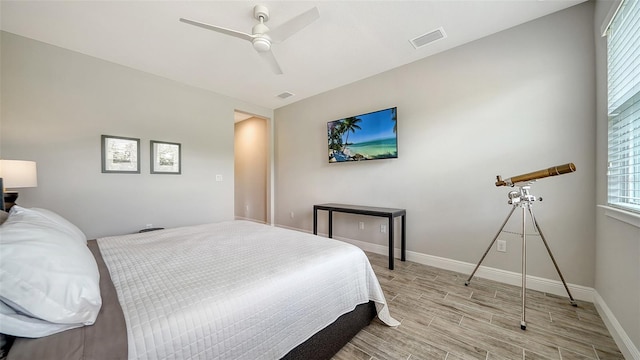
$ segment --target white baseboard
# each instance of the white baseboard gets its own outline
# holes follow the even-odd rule
[[[470,274],[477,265],[460,261],[425,254],[411,251],[406,251],[406,260],[422,264],[465,274]],[[513,272],[484,266],[480,267],[474,276],[517,286],[521,286],[522,280],[521,274]],[[552,280],[535,276],[527,275],[527,288],[560,296],[568,297],[565,289],[561,281]],[[571,284],[567,284],[574,299],[593,302],[595,289],[579,285]],[[333,237],[335,238],[355,245],[366,251],[372,252],[383,255],[388,255],[388,247],[350,239]],[[395,249],[394,254],[396,258],[400,258],[400,249]]]
[[[465,274],[470,274],[477,265],[460,261],[411,251],[406,251],[406,260],[422,264]],[[520,286],[522,282],[522,274],[484,266],[481,266],[476,273],[475,276],[516,286]],[[560,296],[568,297],[566,291],[561,281],[557,281],[539,277],[527,275],[527,288]],[[355,245],[363,250],[383,255],[388,255],[388,246],[373,244],[367,242],[334,236],[333,238],[339,240]],[[594,302],[595,289],[573,284],[567,284],[574,299],[592,302]],[[394,251],[394,258],[400,258],[401,250],[396,248]],[[280,225],[277,226],[310,233],[307,231]],[[327,236],[327,234],[318,234],[321,236]]]
[[[243,220],[250,221],[258,223],[267,225],[267,223],[261,220],[251,219],[253,218],[248,218],[240,216],[236,216],[235,215],[234,220]],[[296,229],[290,228],[290,229],[299,231],[300,230]]]
[[[593,288],[572,284],[567,284],[571,293],[575,299],[594,303],[598,312],[602,318],[615,341],[626,359],[640,360],[640,352],[631,340],[599,294]],[[406,251],[406,260],[422,264],[465,274],[471,274],[476,265],[464,262],[411,251]],[[517,286],[521,286],[522,274],[484,266],[480,266],[475,276],[499,282]],[[560,296],[568,296],[561,281],[527,275],[527,288]],[[367,242],[334,236],[334,238],[357,246],[363,250],[383,255],[388,255],[388,246],[373,244]],[[396,258],[400,258],[400,249],[395,248],[394,254]],[[278,226],[298,231],[311,232],[279,225]],[[318,234],[322,236],[327,236],[327,234]]]
[[[603,299],[596,291],[594,303],[598,312],[602,318],[623,355],[627,359],[640,360],[640,350],[635,346]]]

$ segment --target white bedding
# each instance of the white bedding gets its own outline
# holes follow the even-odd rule
[[[381,320],[392,327],[399,324],[389,314],[383,293],[365,254],[353,245],[300,232],[243,221],[227,222],[98,239],[98,244],[108,267],[122,306],[127,326],[130,359],[279,359],[311,336],[360,304],[374,300]]]

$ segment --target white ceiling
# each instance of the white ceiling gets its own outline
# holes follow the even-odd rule
[[[9,32],[75,51],[272,109],[351,83],[577,4],[585,0],[507,0],[367,1],[96,1],[1,1],[0,28]],[[263,3],[269,8],[271,17],[267,24],[271,29],[316,5],[320,14],[320,19],[272,49],[285,74],[276,76],[254,50],[249,42],[183,23],[177,20],[182,17],[250,33],[256,20],[252,17],[253,5]],[[441,27],[448,37],[418,49],[413,47],[408,40]],[[296,94],[284,100],[276,96],[284,92]]]

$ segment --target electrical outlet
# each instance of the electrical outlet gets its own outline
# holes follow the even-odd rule
[[[386,233],[387,231],[387,225],[383,224],[381,224],[380,228],[380,232],[382,233]]]
[[[502,252],[506,252],[507,250],[507,245],[505,240],[497,240],[497,251]]]
[[[364,222],[359,222],[359,229],[362,230],[364,229]]]
[[[290,214],[290,218],[293,219],[295,215],[293,211],[291,211]]]
[[[223,180],[223,175],[218,174],[218,175],[215,176],[215,180],[218,182],[224,181]]]

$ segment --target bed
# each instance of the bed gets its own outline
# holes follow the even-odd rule
[[[101,307],[93,325],[82,326],[35,339],[17,337],[8,354],[8,360],[43,358],[60,359],[328,359],[376,316],[386,325],[395,326],[399,323],[390,316],[382,290],[364,253],[359,249],[349,244],[304,233],[245,221],[224,222],[104,238],[87,242],[100,273]]]

